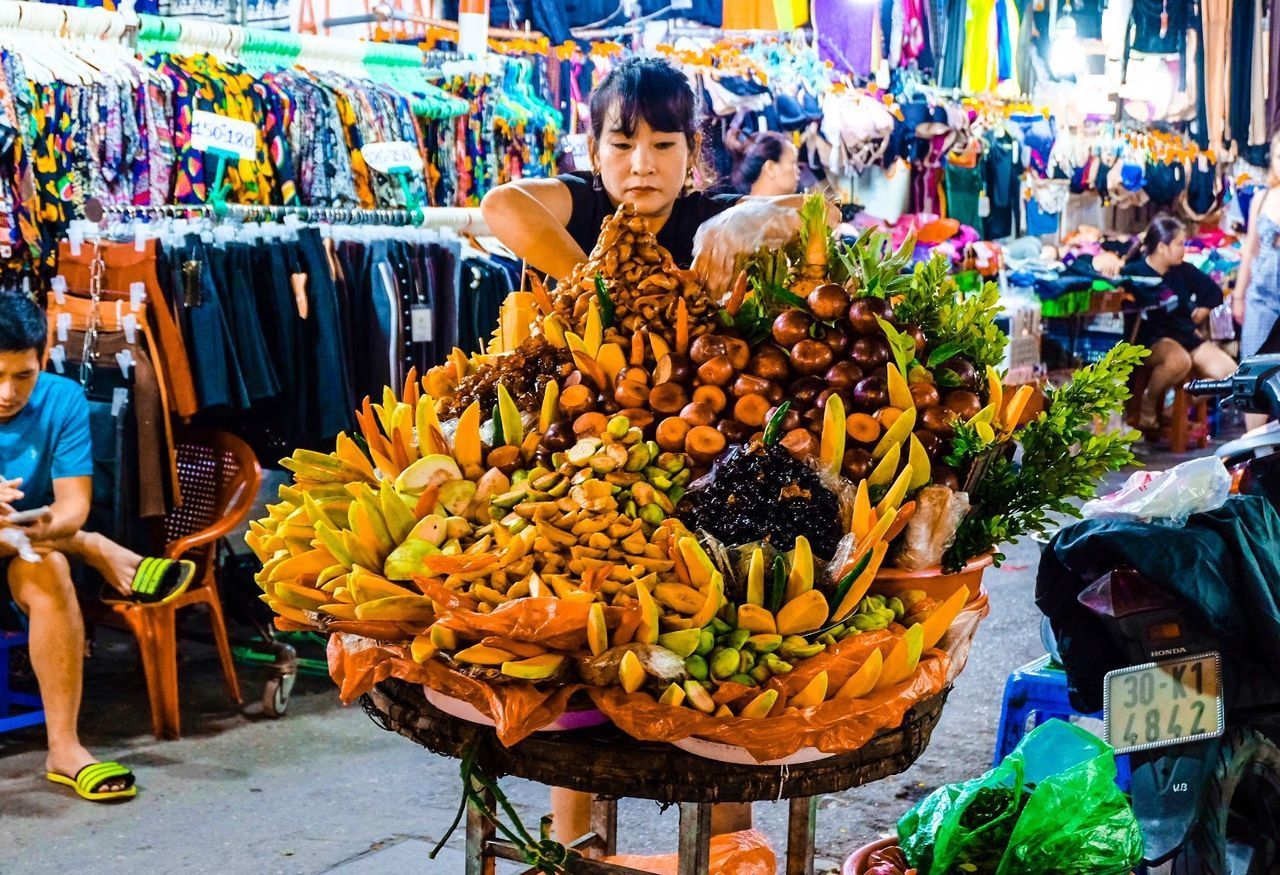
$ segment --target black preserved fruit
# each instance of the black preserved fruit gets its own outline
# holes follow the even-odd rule
[[[837,496],[824,486],[817,472],[795,458],[780,443],[767,448],[756,444],[747,448],[736,450],[715,464],[706,487],[690,493],[679,509],[681,518],[690,529],[703,529],[730,547],[767,539],[779,552],[791,550],[798,535],[807,538],[815,555],[825,559],[833,557],[842,533]]]
[[[484,365],[462,380],[453,396],[445,400],[440,415],[444,418],[458,417],[473,401],[479,401],[482,411],[491,411],[497,400],[497,384],[504,384],[521,410],[538,410],[546,385],[553,380],[561,381],[573,371],[574,367],[571,353],[567,350],[554,347],[543,336],[531,336],[521,343],[511,354],[497,357],[492,363]]]

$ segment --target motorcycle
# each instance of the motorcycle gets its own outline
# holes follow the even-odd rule
[[[1105,734],[1118,753],[1129,755],[1132,803],[1146,839],[1144,861],[1148,875],[1280,875],[1280,684],[1242,665],[1231,643],[1204,632],[1169,592],[1130,569],[1116,569],[1083,590],[1076,600],[1101,621],[1109,638],[1127,665],[1106,673],[1103,689]],[[1234,492],[1262,495],[1280,510],[1280,426],[1274,422],[1216,450],[1233,475]],[[1233,376],[1223,381],[1193,381],[1185,387],[1190,394],[1216,396],[1245,411],[1280,416],[1280,356],[1259,356],[1244,361]]]

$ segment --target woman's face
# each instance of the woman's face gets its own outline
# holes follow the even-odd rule
[[[798,188],[799,182],[798,153],[794,146],[787,144],[778,160],[766,162],[757,181],[752,187],[752,195],[766,197],[780,196],[794,194]]]
[[[615,105],[606,117],[601,140],[593,145],[593,162],[606,192],[615,204],[631,202],[641,216],[662,217],[668,215],[676,199],[680,196],[692,164],[689,145],[684,133],[655,131],[643,118],[638,119],[630,137],[622,129],[619,111]]]
[[[1157,248],[1157,252],[1166,265],[1171,266],[1183,263],[1185,256],[1185,249],[1186,237],[1185,233],[1179,232],[1175,238],[1169,243],[1161,243]]]

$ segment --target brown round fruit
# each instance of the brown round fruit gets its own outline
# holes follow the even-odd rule
[[[800,413],[793,409],[789,409],[782,421],[781,426],[781,431],[788,432],[794,430],[802,426],[802,419]],[[768,409],[765,419],[766,424],[772,420],[778,409],[777,405]]]
[[[727,407],[727,398],[724,390],[719,387],[710,385],[703,385],[694,389],[692,400],[709,405],[717,415]]]
[[[800,310],[789,310],[780,314],[775,320],[772,327],[773,339],[781,346],[789,349],[802,340],[807,338],[812,324],[812,317]]]
[[[925,408],[937,405],[941,401],[937,387],[930,383],[915,383],[910,386],[910,392],[914,405],[918,408]]]
[[[683,451],[686,437],[691,428],[690,424],[675,416],[671,416],[662,420],[658,425],[655,432],[655,440],[664,451],[671,452],[679,452]]]
[[[655,386],[671,382],[687,385],[691,383],[696,372],[693,364],[686,357],[673,353],[669,353],[662,358],[655,367],[653,375],[653,382]]]
[[[757,428],[765,424],[767,415],[770,408],[769,401],[764,396],[756,394],[746,394],[737,399],[733,412],[733,418],[746,426]]]
[[[615,381],[615,385],[625,380],[629,380],[643,384],[647,387],[649,385],[651,375],[644,367],[636,366],[628,366],[618,373]]]
[[[954,414],[942,406],[934,406],[923,409],[920,414],[919,425],[945,439],[951,437],[954,430],[952,424]]]
[[[751,359],[751,349],[747,342],[740,338],[725,338],[724,341],[730,362],[736,371],[744,371],[748,366]]]
[[[829,346],[838,358],[847,352],[853,341],[852,333],[846,323],[842,321],[834,324],[822,326],[822,333],[821,340]]]
[[[951,467],[944,465],[933,465],[931,471],[931,478],[934,485],[945,486],[954,491],[958,491],[961,485],[957,472]]]
[[[819,448],[819,439],[807,429],[799,428],[787,433],[781,440],[781,444],[795,456],[802,458],[809,458],[817,455]]]
[[[852,401],[860,409],[867,412],[873,412],[888,405],[888,393],[886,381],[882,377],[865,377],[854,386]]]
[[[766,395],[771,404],[778,405],[787,397],[785,391],[781,385],[777,383],[770,383]]]
[[[866,478],[874,468],[875,461],[870,451],[859,448],[854,448],[846,451],[842,464],[842,470],[850,480],[857,482]]]
[[[692,428],[686,436],[685,443],[685,452],[697,463],[701,465],[709,465],[724,449],[727,443],[725,436],[714,428],[703,425]]]
[[[939,369],[952,372],[962,385],[969,388],[976,388],[978,376],[977,371],[973,364],[967,360],[960,357],[953,357],[942,364]]]
[[[847,313],[850,301],[848,295],[842,287],[833,283],[829,283],[817,286],[807,297],[806,302],[813,315],[823,321],[831,321],[841,318]]]
[[[942,454],[944,447],[944,442],[942,438],[934,432],[927,429],[919,429],[914,434],[925,450],[926,454],[932,458]]]
[[[883,299],[874,297],[863,297],[852,302],[848,314],[848,320],[855,333],[866,335],[882,335],[882,331],[876,319],[885,317],[889,311],[888,305]]]
[[[765,345],[758,350],[750,361],[747,368],[751,374],[768,380],[779,381],[784,381],[791,375],[789,358],[784,351],[773,345]]]
[[[870,371],[886,364],[890,359],[892,354],[887,343],[883,339],[872,337],[861,337],[854,342],[850,351],[850,358],[866,371]]]
[[[802,421],[805,427],[812,431],[820,433],[825,419],[825,411],[818,406],[806,411],[802,415]]]
[[[614,398],[621,407],[641,407],[645,405],[648,399],[649,393],[648,387],[640,382],[629,380],[622,380],[614,391]]]
[[[716,420],[716,411],[709,405],[702,402],[691,402],[682,409],[679,415],[693,427],[713,425]]]
[[[573,446],[576,440],[571,423],[565,419],[551,424],[541,438],[540,445],[554,452],[558,452],[566,450]]]
[[[800,374],[811,375],[825,372],[832,362],[834,355],[830,347],[819,341],[811,339],[804,339],[795,344],[791,349],[791,358],[792,368]]]
[[[722,419],[716,425],[717,430],[723,435],[728,443],[735,444],[745,444],[756,429],[734,419]]]
[[[915,353],[918,357],[924,349],[926,344],[926,338],[923,330],[918,325],[912,324],[908,324],[901,329],[901,332],[911,337],[915,343]]]
[[[862,369],[856,363],[846,360],[835,362],[826,372],[823,378],[830,387],[843,391],[852,389],[864,376]]]
[[[812,406],[818,394],[826,388],[826,383],[818,376],[807,376],[792,382],[789,391],[789,396],[793,401],[793,406],[807,408]]]
[[[486,460],[489,467],[498,469],[509,476],[519,468],[523,460],[520,448],[515,446],[505,445],[490,450]]]
[[[666,414],[675,414],[688,403],[688,396],[685,389],[681,384],[674,382],[657,384],[650,390],[648,398],[650,408],[657,413]]]
[[[943,403],[944,407],[963,420],[967,421],[977,415],[982,409],[981,401],[978,395],[970,391],[957,389],[949,392],[946,396]]]
[[[736,399],[749,394],[767,395],[770,385],[769,381],[759,377],[743,373],[736,377],[731,387],[730,392]]]
[[[719,355],[705,362],[698,367],[697,372],[698,379],[703,383],[723,387],[729,385],[734,377],[734,370],[727,355]]]
[[[689,348],[689,357],[695,364],[700,365],[718,356],[727,355],[728,348],[724,339],[716,335],[704,334],[694,339]]]
[[[602,412],[587,412],[576,418],[573,424],[574,433],[580,437],[598,437],[604,433],[608,424],[608,417]]]

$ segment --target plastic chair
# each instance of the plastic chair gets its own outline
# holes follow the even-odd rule
[[[1208,447],[1210,435],[1208,399],[1204,397],[1192,398],[1179,383],[1173,390],[1173,401],[1168,426],[1162,425],[1166,398],[1157,399],[1157,421],[1161,423],[1159,437],[1168,442],[1171,454],[1185,454],[1191,446],[1201,449]],[[1144,365],[1134,371],[1131,398],[1126,411],[1126,418],[1131,426],[1136,427],[1140,414],[1141,403],[1151,376],[1151,368]]]
[[[1048,654],[1013,671],[1006,682],[993,762],[993,766],[997,765],[1010,753],[1030,730],[1054,718],[1070,722],[1079,722],[1083,717],[1102,721],[1102,712],[1083,714],[1073,709],[1069,701],[1065,671]],[[1130,781],[1128,756],[1117,756],[1117,784],[1127,792]]]
[[[45,717],[40,696],[13,691],[9,686],[10,669],[9,654],[11,649],[26,644],[28,640],[26,632],[0,630],[0,733],[44,723]]]
[[[158,739],[180,737],[180,713],[178,700],[176,611],[198,604],[206,605],[229,696],[237,706],[242,700],[216,581],[217,543],[246,520],[254,504],[261,484],[261,470],[252,449],[237,437],[220,431],[194,431],[183,436],[175,449],[183,504],[169,512],[163,523],[167,559],[192,559],[198,568],[189,590],[165,604],[116,604],[112,606],[138,640],[151,704],[153,732]]]

